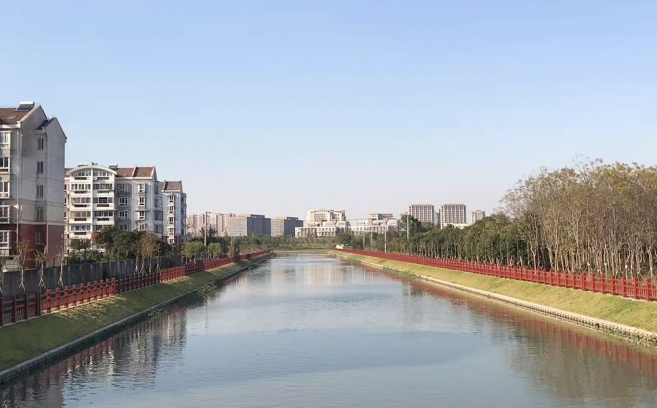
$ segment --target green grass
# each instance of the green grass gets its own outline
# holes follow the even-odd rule
[[[93,332],[186,293],[199,289],[224,277],[254,262],[252,261],[228,265],[213,270],[197,273],[191,276],[114,296],[91,303],[16,324],[0,328],[0,371],[4,370],[71,342]]]
[[[423,275],[450,282],[543,305],[560,309],[566,311],[651,331],[657,332],[657,302],[636,301],[615,296],[550,286],[542,284],[498,278],[408,263],[386,260],[378,258],[335,252],[339,256],[349,260],[366,262],[418,275]]]

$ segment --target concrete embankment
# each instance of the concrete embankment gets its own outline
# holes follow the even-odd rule
[[[654,346],[657,345],[657,312],[657,302],[638,301],[605,294],[587,292],[535,283],[505,279],[396,261],[385,260],[373,257],[334,252],[335,255],[341,258],[388,270],[392,272],[413,278],[417,278],[462,291],[570,322],[640,343]]]
[[[197,293],[203,293],[243,271],[274,256],[274,254],[268,254],[258,258],[228,265],[212,270],[197,273],[187,277],[114,296],[9,326],[0,329],[0,383],[38,368],[51,362],[65,357],[83,348],[106,338],[129,325],[145,318],[159,309]]]

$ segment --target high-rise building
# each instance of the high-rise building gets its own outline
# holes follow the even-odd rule
[[[462,225],[466,224],[466,204],[443,204],[440,208],[440,225],[442,229],[449,224],[456,225]]]
[[[295,236],[295,229],[298,227],[303,227],[303,221],[298,219],[297,217],[280,217],[271,219],[271,237],[291,236]]]
[[[208,232],[215,234],[220,237],[224,237],[227,236],[227,220],[232,217],[235,217],[235,214],[229,213],[208,213],[207,218]],[[202,237],[204,234],[205,222],[206,214],[193,214],[187,216],[187,235],[194,237]]]
[[[185,240],[187,211],[187,200],[186,195],[183,191],[182,181],[163,181],[160,186],[163,196],[164,201],[167,207],[165,238],[169,244],[178,250],[182,249]]]
[[[371,213],[369,214],[368,215],[368,219],[370,222],[381,221],[388,219],[394,218],[393,214],[391,213]]]
[[[324,222],[335,222],[346,221],[345,210],[331,210],[321,209],[319,210],[311,210],[307,212],[307,216],[306,220],[309,224],[313,224],[318,225]]]
[[[436,214],[434,205],[430,204],[413,204],[409,205],[407,214],[409,214],[414,218],[418,220],[423,223],[430,223],[434,225],[436,224]]]
[[[11,263],[12,267],[16,265],[17,243],[25,242],[27,251],[25,266],[33,267],[35,250],[46,254],[48,264],[60,261],[59,253],[63,252],[65,221],[64,191],[65,147],[67,138],[57,118],[48,118],[41,105],[30,102],[22,102],[16,107],[0,108],[0,256]]]
[[[104,226],[113,226],[124,231],[146,231],[154,233],[158,238],[163,238],[164,226],[163,198],[155,167],[134,167],[122,168],[117,165],[102,166],[95,163],[81,164],[77,168],[67,169],[65,178],[66,230],[65,235],[67,247],[72,239],[90,240],[93,232],[99,230]]]
[[[483,220],[486,216],[486,215],[485,211],[480,210],[476,210],[471,213],[471,223],[473,224],[478,221]]]
[[[250,214],[248,215],[238,215],[227,219],[227,230],[228,236],[238,237],[245,236],[271,236],[271,219],[267,218],[263,215]]]

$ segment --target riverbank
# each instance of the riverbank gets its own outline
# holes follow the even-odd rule
[[[528,282],[505,279],[420,265],[334,251],[333,254],[350,261],[360,262],[390,270],[403,275],[420,278],[494,299],[540,313],[607,332],[611,334],[647,344],[657,345],[657,322],[654,318],[657,314],[657,302],[637,301],[616,296],[581,291]]]
[[[207,290],[212,286],[274,255],[269,254],[259,258],[232,264],[212,270],[201,272],[179,279],[103,299],[84,305],[36,318],[0,329],[0,383],[32,368],[62,356],[112,333],[145,316],[156,309],[180,299],[194,292]]]

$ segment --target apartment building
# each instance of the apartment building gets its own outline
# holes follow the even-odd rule
[[[250,214],[248,215],[238,215],[227,219],[227,230],[228,236],[236,237],[249,236],[271,236],[271,219],[266,217],[263,215]]]
[[[303,227],[303,221],[298,219],[297,217],[280,217],[271,219],[271,237],[291,236],[295,236],[295,229],[299,227]]]
[[[166,222],[166,228],[164,232],[165,238],[168,243],[178,250],[181,250],[185,242],[187,213],[187,199],[186,195],[183,191],[182,181],[163,181],[160,186],[164,201],[167,207]]]
[[[311,210],[307,212],[307,216],[306,221],[310,224],[320,225],[323,222],[335,222],[346,221],[345,210],[332,210],[320,209],[318,210]]]
[[[440,221],[441,229],[448,225],[466,225],[466,204],[443,204],[440,208]]]
[[[95,163],[79,165],[66,171],[65,183],[66,227],[65,235],[67,247],[72,239],[90,240],[92,233],[107,225],[113,225],[124,231],[149,231],[162,239],[164,221],[163,198],[155,167],[134,167],[122,168],[117,165],[102,166]]]
[[[480,210],[476,210],[471,213],[471,223],[474,223],[478,221],[483,220],[486,216],[486,215],[485,211]]]
[[[60,262],[58,255],[62,251],[65,223],[64,190],[65,146],[67,138],[57,118],[48,118],[41,105],[30,102],[21,102],[18,106],[0,109],[0,256],[3,260],[6,268],[16,268],[17,242],[27,242],[27,267],[34,266],[34,250],[45,252],[49,264]]]
[[[410,204],[408,208],[407,214],[409,214],[414,218],[418,220],[423,223],[430,223],[434,225],[437,223],[436,213],[435,210],[435,206],[431,204]]]

